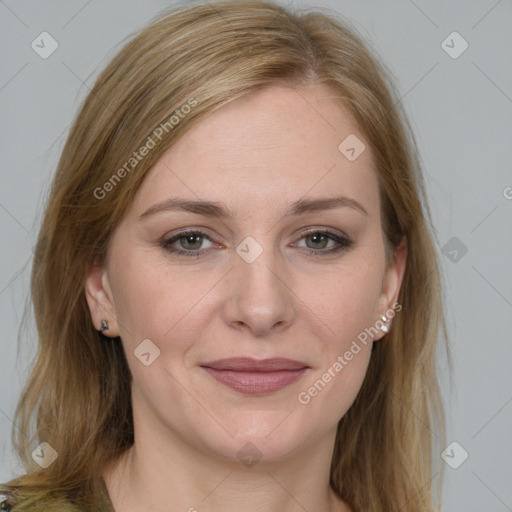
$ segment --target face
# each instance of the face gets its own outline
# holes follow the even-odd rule
[[[397,300],[405,263],[405,248],[397,252],[395,260],[386,268],[377,179],[369,146],[354,160],[337,148],[350,134],[366,140],[346,111],[335,102],[331,90],[320,86],[297,90],[273,85],[228,104],[197,125],[164,154],[148,174],[112,237],[107,266],[93,270],[86,283],[87,298],[95,326],[99,329],[102,318],[109,320],[109,336],[120,335],[133,378],[132,397],[136,429],[151,431],[156,438],[172,438],[216,456],[234,459],[247,442],[253,443],[267,460],[279,459],[306,448],[335,433],[337,424],[354,401],[367,371],[372,346],[385,332],[359,340]],[[216,365],[212,362],[229,358],[248,358],[258,361],[282,357],[296,362],[296,366],[241,367],[240,361]],[[181,207],[164,202],[171,200],[215,203],[209,206]],[[318,202],[343,197],[345,202]]]

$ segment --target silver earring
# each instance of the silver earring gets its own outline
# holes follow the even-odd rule
[[[381,326],[381,330],[386,333],[390,332],[389,331],[389,327],[385,324]],[[387,318],[384,314],[383,316],[382,314],[381,319],[383,322],[387,322]]]
[[[100,332],[102,333],[107,330],[108,330],[109,326],[108,327],[108,322],[105,320],[101,320],[101,325]]]

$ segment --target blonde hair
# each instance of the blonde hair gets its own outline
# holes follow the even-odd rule
[[[292,12],[269,1],[229,1],[177,8],[163,14],[126,44],[98,77],[74,121],[55,174],[36,246],[31,279],[31,293],[39,338],[38,354],[16,410],[13,441],[27,473],[8,483],[19,488],[49,490],[83,504],[88,503],[92,478],[133,443],[133,425],[130,395],[130,372],[119,339],[109,340],[93,328],[83,286],[90,266],[105,262],[112,233],[149,169],[172,144],[208,115],[234,99],[271,84],[305,87],[326,84],[354,117],[374,154],[381,196],[382,226],[389,261],[404,235],[408,242],[407,263],[399,298],[403,311],[394,318],[393,328],[383,341],[374,345],[367,374],[355,402],[339,423],[330,476],[331,488],[357,512],[366,510],[414,512],[437,511],[442,496],[442,466],[437,496],[433,497],[435,434],[442,448],[445,444],[445,419],[436,373],[436,349],[441,331],[449,357],[440,274],[426,195],[416,144],[389,72],[377,61],[350,23],[327,11]],[[59,453],[56,461],[45,470],[36,465],[29,454],[39,442],[47,442]],[[129,160],[150,139],[156,144],[138,161]],[[31,419],[35,419],[35,432],[30,433]]]

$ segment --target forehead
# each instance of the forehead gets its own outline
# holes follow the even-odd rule
[[[364,203],[369,209],[378,208],[378,187],[370,147],[357,125],[329,88],[322,86],[295,89],[287,86],[270,86],[234,100],[208,116],[187,132],[183,137],[164,153],[149,172],[136,195],[133,208],[138,214],[153,204],[173,196],[222,202],[242,213],[261,208],[280,208],[304,196],[315,197],[344,194]],[[352,161],[339,149],[345,140],[358,144],[358,140],[365,144],[365,149]],[[362,146],[355,146],[358,153]]]

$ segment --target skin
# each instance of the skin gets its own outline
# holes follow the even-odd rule
[[[377,177],[369,144],[356,161],[349,161],[337,147],[350,134],[366,139],[326,86],[297,89],[274,85],[231,102],[194,127],[160,158],[147,176],[114,233],[105,267],[92,269],[85,286],[93,323],[98,330],[102,319],[109,320],[108,336],[121,336],[132,375],[132,395],[136,444],[104,471],[103,476],[116,511],[142,510],[237,511],[281,510],[287,512],[308,510],[347,511],[352,510],[329,488],[329,473],[337,425],[355,399],[367,371],[372,345],[383,337],[383,332],[373,338],[307,405],[298,401],[299,392],[307,391],[349,348],[360,332],[373,325],[397,301],[407,255],[405,240],[386,269]],[[310,367],[299,380],[275,393],[255,396],[244,395],[214,380],[199,364],[236,355],[257,358],[285,357],[302,361]],[[170,197],[221,202],[234,213],[231,219],[219,219],[182,211],[163,211],[139,220],[144,210]],[[293,201],[345,195],[361,203],[368,215],[348,206],[287,217],[283,214]],[[213,250],[199,259],[168,253],[158,242],[185,227],[201,229],[212,239],[178,240],[171,247],[194,252]],[[312,248],[325,251],[339,245],[334,241],[319,241],[302,233],[312,227],[346,235],[354,242],[350,248],[325,256],[311,254]],[[264,250],[251,264],[242,259],[235,249],[248,236],[252,236]],[[146,367],[133,352],[148,337],[160,350],[160,356]],[[262,455],[252,468],[242,463],[236,455],[250,441]]]

